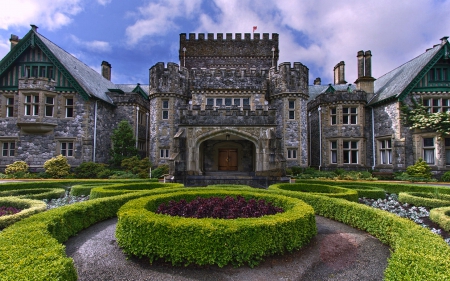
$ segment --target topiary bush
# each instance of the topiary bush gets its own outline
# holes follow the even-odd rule
[[[19,173],[19,172],[26,173],[28,172],[29,166],[26,162],[22,161],[15,161],[15,162],[6,166],[5,173],[9,175]]]
[[[136,156],[122,160],[121,167],[125,169],[125,171],[130,172],[133,174],[138,175],[139,178],[149,178],[149,175],[151,164],[148,158],[146,158],[140,159]]]
[[[70,166],[68,163],[67,158],[61,155],[52,158],[48,160],[44,163],[44,166],[45,172],[54,178],[62,178],[68,176],[70,171]]]
[[[406,172],[408,175],[419,180],[425,179],[429,181],[432,177],[431,169],[429,165],[421,158],[419,158],[417,162],[413,165],[407,167]]]

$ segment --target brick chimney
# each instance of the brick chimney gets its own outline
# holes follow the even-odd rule
[[[377,80],[372,77],[371,66],[371,59],[372,55],[370,50],[365,52],[360,50],[357,54],[358,77],[356,81],[355,80],[356,89],[364,91],[367,93],[372,94],[374,93],[374,81]]]
[[[345,65],[344,61],[340,61],[334,68],[334,84],[336,85],[340,84],[344,84],[348,83],[345,81]]]
[[[321,78],[319,77],[314,80],[314,85],[321,85]]]
[[[111,64],[105,61],[102,61],[101,66],[101,73],[104,78],[110,81],[111,81]]]
[[[11,37],[9,41],[10,41],[11,45],[11,49],[12,49],[18,44],[20,40],[18,36],[13,34],[11,34]]]

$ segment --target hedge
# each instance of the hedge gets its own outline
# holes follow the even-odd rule
[[[441,207],[450,206],[450,195],[445,194],[441,194],[437,195],[433,193],[415,192],[400,192],[399,194],[398,201],[411,204],[415,206],[421,206],[433,208]]]
[[[342,222],[356,228],[366,231],[391,247],[393,251],[388,261],[388,266],[385,271],[384,280],[448,280],[450,276],[450,248],[446,242],[439,236],[409,220],[379,209],[341,199],[319,196],[301,192],[279,190],[278,192],[284,195],[299,198],[312,206],[317,214],[335,220]],[[281,184],[276,184],[270,188],[270,192],[276,192],[276,186]]]
[[[386,192],[381,188],[368,185],[351,185],[343,184],[339,186],[341,187],[356,190],[359,198],[363,197],[367,198],[376,199],[384,199],[386,196]]]
[[[295,191],[308,192],[312,194],[320,195],[330,197],[346,199],[350,201],[358,202],[358,192],[354,190],[349,189],[337,186],[306,182],[308,183],[297,183],[292,184],[276,184],[269,187],[269,189],[277,189]]]
[[[55,199],[63,197],[65,194],[66,190],[62,188],[33,188],[27,189],[23,188],[21,189],[17,189],[0,191],[0,197],[12,196],[20,198],[35,199],[39,200],[46,199]]]
[[[13,207],[22,210],[17,213],[12,215],[8,215],[0,216],[0,229],[7,227],[20,220],[24,218],[28,217],[32,215],[46,210],[47,206],[45,202],[39,200],[25,199],[18,198],[14,197],[0,197],[0,206],[4,206]]]
[[[132,199],[158,192],[160,190],[149,190],[106,198],[86,201],[57,208],[29,217],[17,222],[0,233],[0,280],[69,280],[77,280],[77,275],[72,259],[67,257],[65,253],[65,248],[61,243],[65,242],[70,237],[75,235],[80,231],[96,223],[116,216],[118,210],[123,204]],[[172,184],[162,184],[167,187]]]
[[[66,257],[62,243],[82,229],[102,220],[115,216],[120,207],[129,200],[148,195],[164,192],[176,192],[173,188],[159,188],[156,189],[78,203],[54,209],[25,218],[0,232],[0,275],[2,280],[76,280],[76,272],[72,259]],[[388,261],[388,265],[385,274],[385,280],[448,280],[450,275],[450,248],[441,237],[420,226],[409,220],[401,218],[387,212],[345,200],[310,194],[303,192],[296,192],[270,188],[267,192],[285,195],[301,199],[314,208],[316,214],[342,222],[370,233],[391,247],[393,252]],[[186,191],[186,188],[180,188],[179,191]]]
[[[169,186],[167,184],[156,182],[149,182],[145,183],[133,183],[125,185],[123,184],[118,184],[106,185],[98,187],[92,189],[90,195],[90,199],[94,199],[108,197],[130,193],[145,190],[149,190],[157,188],[165,187]],[[180,188],[185,186],[182,184],[169,184],[174,188]]]
[[[189,264],[206,265],[217,264],[220,268],[230,263],[236,266],[247,264],[251,267],[255,266],[267,256],[275,254],[281,254],[298,249],[307,244],[317,233],[313,208],[300,200],[283,196],[254,191],[227,189],[217,189],[215,190],[191,190],[140,198],[127,203],[118,211],[118,222],[116,230],[117,242],[126,253],[141,257],[145,256],[149,258],[151,262],[160,258],[175,265]],[[285,210],[283,213],[255,218],[222,219],[204,218],[188,218],[158,214],[154,212],[160,204],[173,200],[178,201],[183,199],[189,202],[198,197],[210,197],[239,196],[249,199],[253,198],[257,200],[263,199]]]
[[[450,207],[442,207],[440,208],[435,208],[430,210],[430,215],[429,215],[431,220],[439,224],[444,230],[449,231],[450,231]]]

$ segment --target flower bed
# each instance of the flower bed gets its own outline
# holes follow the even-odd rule
[[[145,197],[130,201],[119,210],[116,236],[118,243],[126,253],[138,256],[147,256],[151,262],[160,258],[175,265],[184,264],[196,264],[200,265],[215,264],[221,267],[229,263],[239,266],[243,264],[247,264],[252,267],[259,263],[265,256],[290,252],[303,246],[317,233],[313,209],[300,200],[262,192],[243,190],[197,190],[193,190]],[[170,201],[183,199],[189,202],[200,196],[206,198],[218,196],[242,196],[248,200],[254,199],[258,200],[262,199],[283,208],[285,212],[257,218],[239,218],[230,220],[207,218],[198,219],[194,218],[174,217],[155,213],[156,209],[162,204]]]
[[[26,199],[22,199],[14,197],[0,197],[0,206],[6,206],[21,210],[18,212],[13,214],[5,215],[0,215],[0,229],[5,228],[22,219],[28,217],[32,215],[46,210],[46,204],[39,200]]]
[[[20,212],[22,210],[11,206],[0,206],[0,217],[3,216],[8,215],[12,215]]]

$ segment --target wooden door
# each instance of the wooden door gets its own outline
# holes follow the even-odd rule
[[[219,149],[219,170],[226,171],[234,171],[238,170],[238,156],[237,149]]]

